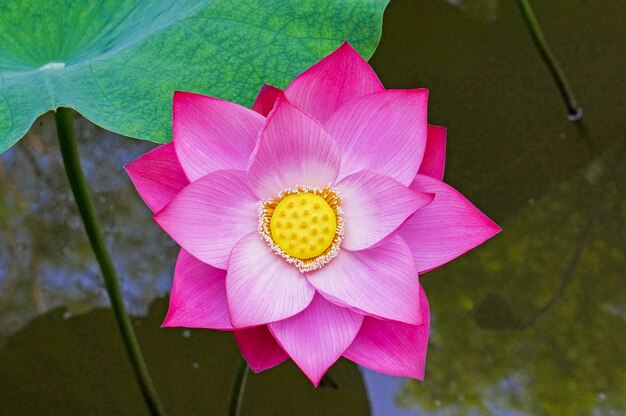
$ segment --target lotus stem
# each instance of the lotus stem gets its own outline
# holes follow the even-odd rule
[[[229,411],[229,416],[240,416],[241,414],[246,384],[249,373],[249,367],[243,358],[240,358],[240,360],[235,377],[231,393]]]
[[[71,109],[61,107],[56,110],[55,117],[57,134],[66,174],[87,235],[103,276],[113,312],[115,317],[137,380],[150,413],[154,416],[165,416],[164,412],[157,395],[156,390],[150,377],[128,314],[125,307],[118,277],[110,255],[105,245],[101,230],[95,211],[94,206],[80,162],[79,153],[73,123],[73,113]]]
[[[583,111],[576,99],[572,89],[564,73],[545,38],[530,4],[528,0],[516,0],[519,6],[525,21],[532,36],[533,40],[550,71],[555,81],[568,110],[568,119],[572,121],[579,121],[582,117]]]

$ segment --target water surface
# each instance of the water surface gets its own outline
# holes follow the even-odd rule
[[[386,11],[382,41],[371,62],[388,88],[430,88],[429,121],[449,127],[446,179],[505,229],[500,235],[457,261],[420,277],[429,297],[433,319],[425,382],[416,382],[364,371],[366,398],[357,368],[345,361],[332,369],[326,385],[315,391],[291,364],[251,377],[243,414],[367,414],[369,407],[374,415],[486,414],[517,415],[616,415],[626,413],[626,278],[626,173],[624,169],[626,142],[626,74],[624,67],[626,4],[622,1],[576,2],[557,0],[533,3],[547,37],[571,81],[585,112],[582,124],[567,122],[563,103],[524,26],[515,2],[492,0],[394,0]],[[117,333],[102,282],[69,192],[55,140],[53,117],[42,116],[18,145],[0,156],[0,394],[0,415],[117,414],[139,415],[145,412]],[[123,138],[77,119],[83,161],[109,245],[123,279],[124,294],[157,386],[171,414],[223,414],[238,357],[230,334],[195,330],[164,330],[157,328],[164,314],[177,248],[156,225],[121,167],[155,145]]]

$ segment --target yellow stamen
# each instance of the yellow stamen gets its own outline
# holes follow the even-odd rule
[[[309,259],[320,255],[329,247],[336,233],[337,221],[334,211],[321,196],[310,193],[288,195],[279,202],[270,221],[270,228],[272,239],[286,254],[301,259]],[[290,234],[301,242],[293,247],[289,244],[289,240],[284,232],[285,228],[279,218],[284,217],[303,218],[299,222],[299,230]],[[310,209],[322,217],[322,221],[313,223],[308,218]],[[317,235],[328,237],[320,241],[327,241],[327,244],[320,244],[318,238],[315,243],[307,244],[308,237],[312,238]]]
[[[341,199],[337,190],[327,187],[321,188],[317,187],[297,186],[279,193],[278,198],[260,201],[259,208],[259,232],[263,238],[274,252],[303,272],[319,269],[332,260],[339,252],[344,232],[344,223],[340,205]]]

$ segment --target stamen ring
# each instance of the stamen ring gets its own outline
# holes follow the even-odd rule
[[[336,189],[329,187],[298,186],[280,192],[277,198],[260,201],[258,212],[259,222],[258,229],[259,233],[275,253],[304,273],[318,269],[322,267],[336,257],[339,252],[344,233],[344,226],[343,213],[340,206],[341,200],[339,193]]]

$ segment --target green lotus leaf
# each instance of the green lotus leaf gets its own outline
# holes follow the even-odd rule
[[[174,90],[192,91],[250,105],[263,82],[284,87],[292,78],[347,40],[366,57],[371,56],[380,38],[383,10],[389,0],[176,0],[7,0],[0,3],[0,154],[24,135],[37,116],[61,106],[73,108],[98,125],[122,135],[166,143],[171,137],[171,98]]]

